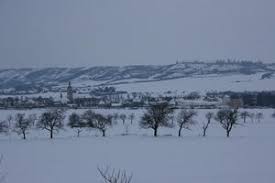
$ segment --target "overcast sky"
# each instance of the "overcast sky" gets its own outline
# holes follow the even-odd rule
[[[178,60],[207,60],[223,58],[248,59],[275,62],[275,0],[270,0],[0,0],[0,68],[17,67],[38,67],[69,66],[73,67],[82,66],[109,65],[154,64],[167,64],[174,63]]]

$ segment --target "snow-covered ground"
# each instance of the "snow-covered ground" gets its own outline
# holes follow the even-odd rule
[[[152,130],[146,130],[138,128],[138,122],[144,110],[97,110],[102,113],[135,113],[136,117],[132,126],[127,119],[130,135],[122,136],[126,129],[119,120],[117,125],[107,131],[107,138],[100,137],[100,133],[96,131],[87,131],[78,139],[72,130],[67,128],[59,133],[53,140],[48,139],[48,134],[42,131],[32,130],[25,141],[15,134],[8,136],[0,135],[0,153],[4,155],[3,168],[7,183],[77,183],[98,183],[102,182],[96,166],[105,167],[122,168],[133,174],[133,183],[165,183],[169,182],[178,183],[186,182],[191,183],[260,183],[275,183],[275,119],[270,118],[274,109],[254,109],[249,112],[263,112],[264,118],[260,123],[250,121],[233,129],[231,138],[226,138],[224,130],[214,120],[209,129],[207,138],[201,137],[201,124],[205,121],[204,114],[211,110],[198,110],[199,114],[196,118],[197,124],[189,131],[183,131],[183,138],[176,137],[177,129],[160,129],[158,138],[152,137]],[[8,114],[14,114],[21,111],[6,110],[1,112],[0,119],[5,119]],[[42,110],[29,110],[23,112],[39,114]],[[74,112],[71,109],[68,113]],[[77,110],[78,113],[84,110]]]
[[[261,74],[243,75],[239,75],[208,75],[193,77],[182,78],[178,79],[149,82],[132,83],[115,85],[118,90],[122,90],[132,92],[158,92],[162,91],[163,92],[171,90],[172,91],[178,90],[179,91],[184,91],[188,92],[197,91],[203,93],[211,91],[238,91],[236,92],[243,91],[266,91],[275,90],[275,77],[267,79],[261,79]]]

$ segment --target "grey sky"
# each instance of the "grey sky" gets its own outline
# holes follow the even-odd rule
[[[270,0],[0,0],[0,68],[15,67],[77,66],[114,65],[145,64],[164,64],[175,63],[177,59],[201,59],[206,60],[222,58],[228,58],[261,60],[270,62],[275,60],[275,0]]]

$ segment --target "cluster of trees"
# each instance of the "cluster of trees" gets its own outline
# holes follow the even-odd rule
[[[78,138],[83,129],[86,128],[93,128],[98,130],[102,132],[102,136],[105,137],[107,129],[112,126],[112,117],[113,116],[109,115],[106,116],[99,113],[96,113],[90,109],[82,114],[72,113],[69,117],[69,121],[68,126],[76,130]]]
[[[122,124],[124,125],[127,119],[129,119],[131,124],[133,124],[133,120],[135,119],[135,115],[134,113],[130,113],[127,117],[127,115],[123,113],[119,114],[118,113],[114,113],[112,116],[112,118],[114,122],[118,122],[118,120],[121,120]]]
[[[256,113],[250,113],[246,111],[240,112],[236,109],[219,109],[216,114],[212,112],[208,112],[205,116],[206,120],[202,126],[202,132],[203,136],[206,136],[207,130],[210,124],[213,119],[218,122],[225,131],[228,138],[233,127],[239,124],[238,122],[239,118],[242,118],[246,124],[246,118],[250,118],[253,122],[255,118],[259,123],[263,118],[263,113],[260,112]],[[168,119],[173,119],[173,109],[166,103],[159,103],[151,106],[144,114],[140,122],[140,127],[146,129],[152,129],[154,132],[154,137],[158,136],[158,129],[161,127],[165,127],[172,128],[176,125],[172,121]],[[177,116],[178,136],[181,137],[182,129],[190,130],[192,125],[196,124],[194,118],[197,114],[196,110],[190,109],[182,109]],[[272,116],[275,118],[275,111]]]
[[[6,133],[15,132],[25,140],[29,131],[34,128],[44,130],[48,132],[51,139],[54,135],[64,128],[65,113],[65,109],[54,108],[56,109],[51,109],[44,112],[38,117],[34,114],[17,113],[15,116],[8,116],[6,120],[0,122],[0,133]],[[165,127],[172,128],[178,125],[178,136],[182,137],[182,129],[191,130],[191,128],[196,122],[194,119],[198,112],[193,109],[183,109],[176,115],[174,115],[174,109],[166,102],[152,104],[148,109],[147,109],[141,118],[139,124],[142,129],[152,129],[155,137],[158,136],[158,131],[160,127]],[[134,113],[127,115],[123,113],[119,114],[117,113],[110,115],[105,115],[88,110],[81,114],[73,113],[69,115],[67,126],[76,131],[78,138],[84,129],[95,129],[100,131],[105,138],[106,134],[106,131],[115,124],[117,124],[120,120],[124,127],[125,125],[126,134],[128,134],[128,127],[125,120],[129,120],[129,124],[132,124],[135,117]],[[225,131],[228,138],[234,126],[241,124],[237,121],[241,121],[246,124],[249,118],[251,122],[255,121],[259,122],[264,118],[263,113],[259,112],[255,113],[250,113],[246,111],[240,112],[236,109],[219,109],[216,113],[210,112],[206,113],[204,122],[202,122],[202,135],[206,136],[210,123],[215,119]],[[275,119],[275,111],[271,116]],[[177,123],[174,123],[175,119]]]
[[[49,133],[49,137],[52,139],[55,133],[58,133],[65,126],[64,122],[66,117],[65,112],[67,112],[63,109],[55,108],[57,109],[51,109],[42,113],[38,118],[37,115],[33,114],[26,115],[25,113],[18,113],[13,116],[9,115],[6,120],[0,122],[0,133],[6,133],[15,132],[19,135],[25,140],[31,129],[39,129],[47,131]],[[90,129],[95,129],[99,130],[102,134],[102,136],[106,136],[106,132],[108,128],[110,128],[114,124],[116,124],[120,119],[124,126],[128,118],[131,124],[132,124],[135,117],[134,113],[127,115],[122,113],[120,114],[116,113],[112,115],[105,115],[95,112],[91,110],[88,110],[81,114],[75,113],[69,114],[67,126],[75,130],[79,138],[81,132],[85,129],[89,128]]]
[[[249,118],[251,122],[256,122],[254,121],[258,122],[262,122],[260,121],[262,120],[264,116],[263,113],[259,112],[254,113],[246,111],[244,111],[240,113],[240,117],[243,121],[243,123],[246,123]],[[275,115],[275,112],[274,113]]]
[[[23,136],[21,137],[26,140],[27,134],[29,134],[30,130],[34,128],[45,130],[49,132],[50,136],[50,138],[53,138],[53,134],[63,128],[64,124],[63,121],[65,118],[65,110],[61,109],[52,109],[42,113],[38,118],[35,114],[31,114],[27,115],[24,113],[18,113],[14,115],[16,116],[8,116],[6,120],[0,122],[0,132],[8,133],[12,132],[16,132],[17,134]]]

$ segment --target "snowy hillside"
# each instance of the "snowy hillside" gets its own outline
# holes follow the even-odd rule
[[[103,67],[77,68],[55,68],[33,69],[4,69],[0,70],[0,75],[1,89],[9,89],[22,90],[27,89],[49,87],[61,87],[65,85],[70,81],[77,87],[90,87],[102,85],[116,85],[123,88],[131,89],[133,85],[140,89],[149,85],[153,82],[169,81],[169,83],[173,83],[177,87],[174,89],[172,85],[167,85],[174,90],[179,89],[202,90],[207,90],[211,89],[218,90],[229,90],[232,83],[233,89],[240,85],[241,90],[254,90],[255,87],[249,87],[249,85],[255,86],[257,81],[257,89],[269,89],[273,90],[271,83],[274,83],[275,64],[268,64],[248,62],[215,62],[211,63],[197,62],[188,62],[169,65],[161,65],[157,66],[147,65],[116,67]],[[229,88],[220,87],[216,84],[210,86],[208,82],[215,82],[215,78],[228,87]],[[186,84],[191,82],[193,84],[191,88],[189,87],[192,85]],[[195,84],[200,87],[192,88]],[[166,90],[170,89],[165,84]],[[208,83],[204,81],[206,79]]]
[[[256,74],[246,75],[239,74],[219,75],[207,75],[175,79],[171,80],[166,80],[151,82],[147,82],[131,83],[114,85],[120,90],[123,90],[131,92],[153,92],[174,91],[181,92],[183,91],[188,92],[197,91],[203,94],[204,93],[214,91],[233,91],[237,92],[250,91],[275,91],[275,76],[267,79],[261,79],[262,75],[261,72]]]

